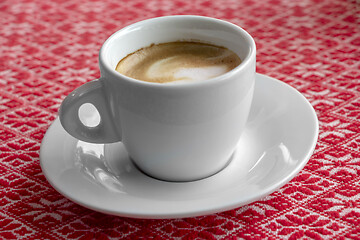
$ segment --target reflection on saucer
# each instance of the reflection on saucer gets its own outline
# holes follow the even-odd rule
[[[104,153],[104,144],[94,144],[81,141],[78,141],[76,145],[75,166],[80,169],[82,173],[86,176],[90,177],[95,183],[97,183],[111,191],[122,193],[124,193],[123,189],[123,185],[116,176],[107,165],[105,160]]]

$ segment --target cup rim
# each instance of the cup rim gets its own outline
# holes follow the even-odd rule
[[[99,57],[99,64],[104,67],[107,72],[111,74],[115,77],[121,77],[123,81],[125,81],[131,84],[146,86],[151,87],[170,88],[189,87],[200,86],[218,83],[229,78],[229,76],[233,75],[239,72],[248,67],[251,63],[252,59],[256,58],[256,45],[254,40],[249,33],[239,26],[227,21],[215,18],[197,15],[170,15],[166,16],[158,17],[146,19],[129,25],[113,33],[103,44],[100,50]],[[183,81],[180,83],[160,83],[143,81],[133,78],[129,77],[118,72],[116,70],[109,66],[105,59],[105,54],[107,49],[109,45],[113,40],[118,35],[122,33],[136,28],[140,25],[146,23],[153,22],[169,18],[176,19],[181,19],[185,18],[190,19],[204,19],[208,21],[212,21],[226,25],[230,27],[235,31],[241,32],[241,33],[249,44],[249,52],[239,65],[230,71],[213,78],[208,79],[205,81]]]

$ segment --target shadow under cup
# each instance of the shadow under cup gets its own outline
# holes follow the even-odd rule
[[[255,44],[250,35],[237,26],[224,21],[211,18],[196,16],[169,16],[142,21],[129,26],[115,33],[106,41],[101,49],[99,59],[103,91],[106,96],[112,127],[123,143],[134,162],[143,172],[158,179],[169,181],[191,181],[201,179],[212,175],[223,169],[228,163],[232,155],[245,125],[250,108],[253,94],[255,77]],[[115,71],[116,66],[121,59],[141,48],[154,44],[178,41],[182,40],[189,41],[193,40],[225,47],[236,53],[242,61],[240,65],[231,71],[213,79],[175,84],[167,83],[163,84],[140,81],[125,76]]]

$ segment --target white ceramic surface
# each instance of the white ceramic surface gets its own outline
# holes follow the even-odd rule
[[[128,157],[126,150],[120,142],[109,144],[93,144],[80,141],[70,136],[62,127],[57,118],[46,133],[41,146],[40,159],[42,169],[47,179],[55,189],[71,200],[81,205],[94,210],[114,215],[139,218],[176,218],[203,215],[232,209],[258,200],[274,191],[289,181],[304,167],[311,155],[316,145],[318,134],[318,121],[314,110],[308,101],[297,91],[284,83],[277,80],[257,73],[256,80],[254,98],[249,118],[236,150],[229,165],[220,172],[210,177],[197,181],[182,183],[168,182],[155,179],[148,176],[139,171]],[[88,113],[89,117],[94,114]]]
[[[83,85],[76,89],[65,98],[59,110],[60,121],[67,132],[76,138],[87,142],[100,143],[109,143],[121,141],[136,164],[145,172],[160,179],[175,181],[187,181],[200,179],[211,175],[221,170],[229,161],[246,123],[254,90],[256,49],[254,40],[247,32],[234,24],[213,18],[198,16],[166,16],[142,21],[124,28],[113,34],[102,46],[99,56],[101,78]],[[140,81],[127,77],[115,71],[116,64],[128,54],[154,43],[158,43],[193,39],[222,46],[234,51],[242,59],[242,63],[231,71],[206,81],[187,81],[163,84]],[[78,117],[78,109],[84,103],[92,103],[98,110],[101,116],[100,124],[95,127],[88,127],[82,124]]]

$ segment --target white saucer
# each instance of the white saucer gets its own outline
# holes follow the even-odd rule
[[[219,173],[202,180],[184,183],[167,182],[154,179],[144,174],[137,169],[128,157],[122,143],[106,144],[91,144],[80,141],[68,135],[62,127],[58,119],[50,126],[42,142],[40,153],[40,160],[42,169],[47,179],[56,190],[71,200],[85,207],[98,211],[114,215],[139,218],[173,218],[197,216],[233,209],[260,199],[276,190],[288,182],[305,166],[315,147],[318,135],[318,121],[314,110],[308,101],[295,89],[280,81],[257,73],[255,92],[252,108],[247,126],[240,140],[237,148],[229,165]]]

